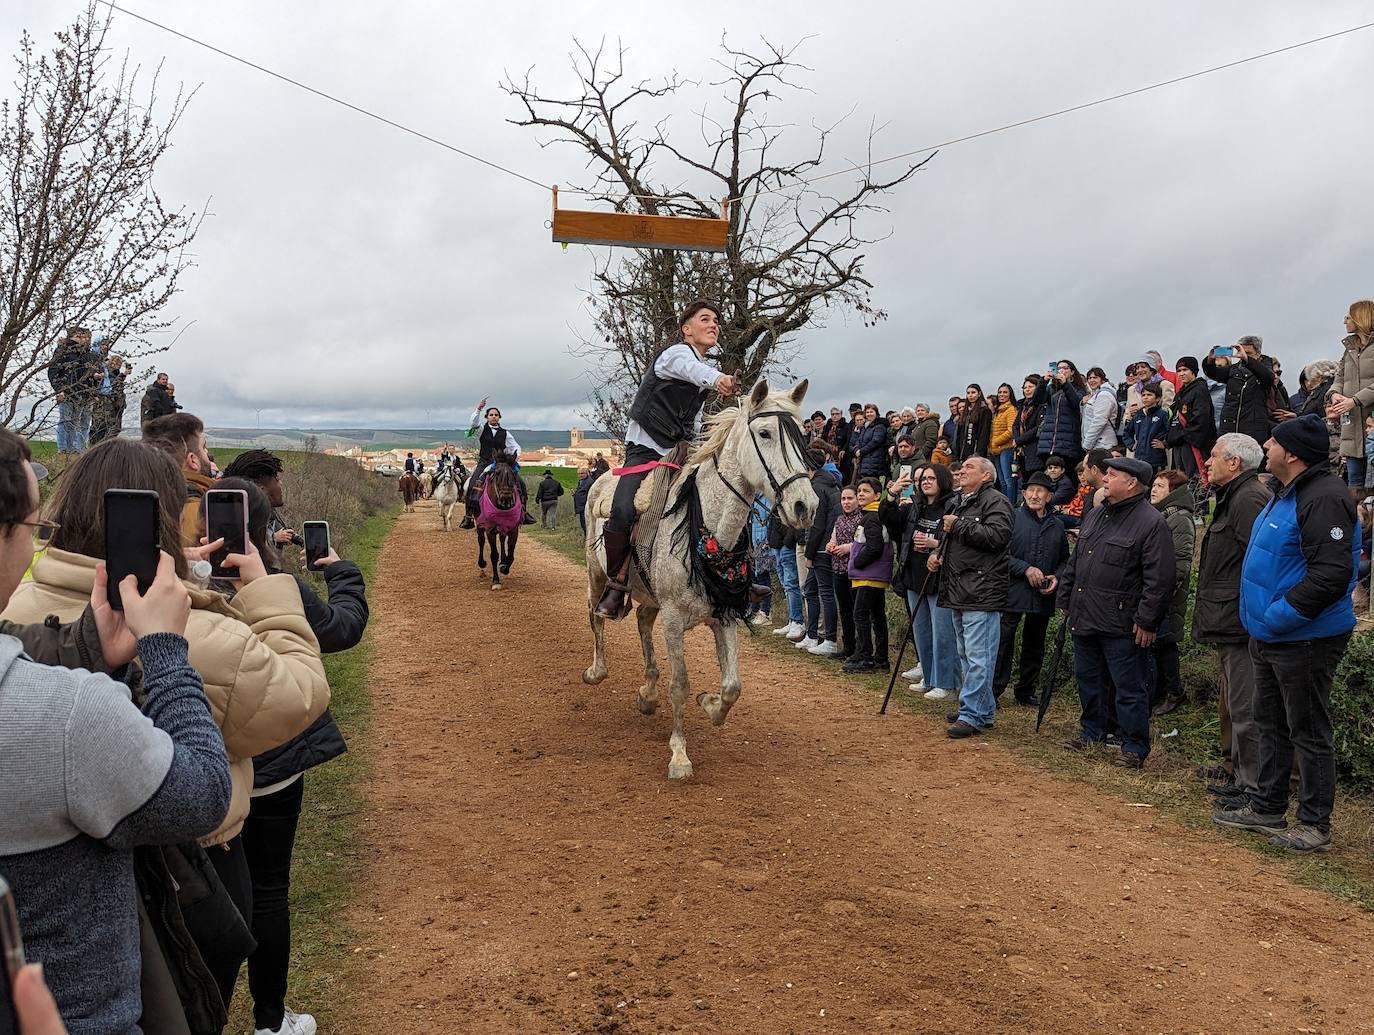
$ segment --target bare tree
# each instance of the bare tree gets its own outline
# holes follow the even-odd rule
[[[887,316],[873,305],[862,250],[874,240],[861,235],[861,218],[881,210],[880,197],[909,179],[928,160],[904,166],[890,179],[874,179],[867,164],[853,167],[858,181],[836,195],[806,182],[824,161],[828,142],[838,126],[816,127],[803,158],[780,158],[785,126],[771,120],[768,108],[783,92],[802,89],[792,79],[808,69],[794,60],[795,50],[763,42],[758,55],[721,43],[723,78],[708,84],[723,91],[725,108],[719,119],[705,109],[697,113],[701,139],[690,146],[679,136],[669,139],[667,116],[653,110],[691,84],[674,73],[658,81],[626,79],[624,45],[612,55],[577,44],[571,57],[580,95],[565,98],[543,95],[525,75],[520,83],[508,76],[502,88],[524,108],[513,124],[551,132],[545,143],[569,143],[584,152],[592,179],[581,191],[619,211],[720,218],[720,200],[730,199],[727,249],[722,255],[643,249],[609,254],[597,261],[589,301],[594,327],[576,350],[593,361],[592,420],[617,435],[623,433],[625,410],[636,385],[655,356],[675,336],[677,315],[693,297],[719,300],[723,308],[721,359],[724,371],[738,374],[746,388],[768,371],[787,367],[796,331],[823,323],[825,309],[855,312],[870,326]],[[696,193],[682,185],[689,180],[710,184],[714,197]],[[641,130],[640,115],[656,118],[650,129]]]
[[[15,97],[0,101],[0,204],[0,405],[0,425],[30,434],[46,425],[53,392],[44,376],[64,328],[79,325],[101,330],[115,351],[131,361],[164,350],[151,340],[172,325],[163,311],[176,292],[180,275],[191,265],[187,252],[204,215],[165,206],[152,184],[153,173],[190,98],[179,91],[161,123],[155,120],[158,75],[140,89],[138,68],[129,66],[127,56],[116,65],[105,45],[109,24],[91,3],[73,24],[56,33],[52,52],[40,56],[29,33],[22,34],[16,58]]]

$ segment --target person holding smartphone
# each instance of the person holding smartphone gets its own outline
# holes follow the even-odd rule
[[[146,700],[142,711],[131,701],[129,687],[104,674],[42,665],[28,659],[18,638],[0,634],[0,870],[13,892],[27,952],[41,963],[60,1012],[83,1021],[82,1032],[119,1034],[135,1030],[143,1013],[140,988],[140,931],[132,849],[140,845],[172,844],[209,835],[223,819],[232,801],[229,761],[199,675],[190,663],[187,629],[192,597],[177,576],[177,558],[163,552],[154,581],[142,595],[132,575],[120,585],[123,612],[110,609],[103,564],[95,564],[81,619],[95,627],[102,665],[120,671],[138,658]],[[33,559],[36,542],[57,530],[38,516],[39,494],[27,444],[8,430],[0,430],[0,604],[8,605]]]

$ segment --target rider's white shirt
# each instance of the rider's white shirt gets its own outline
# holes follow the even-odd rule
[[[484,420],[479,421],[482,416],[482,411],[479,407],[474,410],[470,420],[470,427],[476,435],[480,435],[481,431],[486,425]],[[510,431],[506,430],[507,452],[513,452],[517,460],[522,450],[515,437]]]
[[[721,375],[720,371],[700,358],[693,347],[684,341],[670,346],[660,354],[654,365],[654,372],[660,379],[674,379],[693,384],[704,389],[713,387]],[[636,444],[650,447],[665,453],[672,449],[676,443],[659,443],[635,421],[630,421],[626,428],[624,439],[626,444]]]

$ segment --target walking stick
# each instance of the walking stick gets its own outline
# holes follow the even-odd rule
[[[1056,638],[1051,659],[1042,688],[1039,702],[1035,729],[1038,734],[1049,706],[1062,661],[1069,622],[1067,610],[1065,611]]]
[[[892,670],[885,696],[879,711],[879,715],[885,715],[895,684],[897,676],[900,671],[907,643],[914,642],[913,616],[909,602],[905,602],[907,616],[906,631],[897,661]],[[918,596],[923,594],[930,575],[930,571],[927,567]],[[935,555],[942,558],[947,539],[942,539]]]

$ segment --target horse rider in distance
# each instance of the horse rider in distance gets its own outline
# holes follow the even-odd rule
[[[474,469],[474,481],[489,472],[496,458],[504,454],[509,454],[518,473],[518,460],[521,449],[513,434],[501,426],[501,412],[497,406],[487,407],[487,398],[482,398],[470,418],[470,426],[467,432],[469,438],[476,436],[479,441],[479,457]],[[459,527],[466,529],[475,527],[475,511],[471,499],[473,485],[468,491],[468,503],[464,518]],[[517,479],[523,507],[525,503],[525,491],[523,479]],[[479,417],[485,415],[485,421],[478,435]],[[533,518],[522,522],[532,524]]]
[[[605,618],[618,619],[628,611],[628,573],[633,529],[637,519],[634,500],[638,488],[652,466],[679,443],[695,439],[700,412],[713,390],[722,400],[737,393],[737,378],[704,361],[707,353],[718,343],[720,311],[712,302],[696,301],[689,305],[679,321],[682,340],[663,349],[643,377],[631,405],[625,435],[624,470],[644,466],[641,472],[620,474],[603,535],[608,580],[595,612]]]

